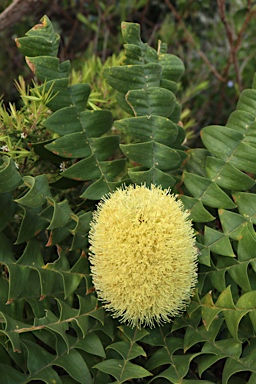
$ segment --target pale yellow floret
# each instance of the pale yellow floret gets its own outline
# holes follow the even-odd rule
[[[100,202],[94,214],[89,235],[89,239],[91,244],[89,252],[93,282],[99,298],[104,304],[105,309],[113,312],[113,317],[119,317],[121,321],[127,322],[131,326],[155,326],[170,321],[172,317],[179,315],[189,302],[197,280],[197,255],[191,222],[188,218],[188,214],[184,209],[181,202],[167,190],[163,190],[159,187],[152,185],[150,189],[145,186],[132,186],[118,189]]]

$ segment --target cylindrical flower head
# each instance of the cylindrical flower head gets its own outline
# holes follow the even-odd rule
[[[163,190],[159,187],[152,185],[150,189],[145,186],[130,186],[126,188],[121,188],[103,198],[93,216],[89,237],[91,245],[89,251],[93,281],[98,297],[104,304],[105,309],[113,312],[113,317],[120,317],[120,321],[126,322],[131,326],[155,326],[170,321],[172,317],[179,315],[190,301],[197,279],[197,255],[191,222],[188,218],[188,214],[184,209],[182,203],[171,194],[169,190]]]

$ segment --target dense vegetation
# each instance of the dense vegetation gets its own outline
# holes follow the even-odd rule
[[[19,100],[8,103],[13,94],[3,97],[0,110],[1,159],[0,164],[0,264],[1,268],[0,287],[0,384],[35,383],[161,383],[186,384],[205,383],[254,384],[256,380],[256,317],[255,192],[256,154],[255,123],[256,113],[255,48],[252,42],[255,10],[250,2],[219,2],[179,1],[179,8],[167,1],[159,7],[155,2],[142,1],[133,7],[134,17],[143,16],[145,23],[123,22],[121,28],[116,23],[117,15],[130,16],[124,2],[97,3],[97,14],[90,3],[79,2],[81,10],[75,14],[75,7],[67,2],[62,9],[77,19],[67,45],[63,44],[50,19],[46,16],[23,36],[16,39],[16,44],[33,76],[21,71],[16,81]],[[91,267],[88,258],[88,233],[93,213],[100,199],[124,184],[170,187],[188,211],[193,224],[198,250],[198,283],[191,302],[182,316],[174,317],[170,323],[155,327],[132,328],[113,319],[98,300],[91,278]],[[90,31],[86,37],[91,44],[84,54],[74,52],[76,32],[80,36],[80,27]],[[153,8],[157,19],[148,20],[147,15]],[[64,56],[68,53],[73,55],[72,65]],[[125,48],[121,48],[121,37],[116,28],[121,30]],[[56,22],[57,30],[61,29],[61,22]],[[135,295],[140,293],[137,283]],[[223,29],[228,39],[223,40]]]

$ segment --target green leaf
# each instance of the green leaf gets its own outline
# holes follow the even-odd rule
[[[201,306],[202,316],[203,323],[207,331],[208,331],[212,323],[217,317],[221,310],[220,308],[215,307],[212,297],[212,292],[210,292],[206,294],[201,300],[202,308]]]
[[[249,260],[255,259],[254,252],[256,245],[256,238],[254,230],[250,230],[250,227],[246,226],[245,225],[242,232],[242,236],[238,244],[238,251],[237,249],[238,258],[239,262],[243,262]]]
[[[247,89],[243,90],[239,98],[237,105],[237,109],[240,110],[244,111],[249,113],[255,117],[256,115],[255,111],[256,105],[256,90],[254,89]]]
[[[218,185],[207,178],[202,177],[191,173],[185,172],[184,175],[184,182],[186,187],[193,196],[195,198],[202,202],[202,203],[211,207],[223,208],[227,208],[231,209],[237,207],[232,200]]]
[[[115,89],[119,92],[125,94],[132,89],[141,89],[144,87],[145,83],[144,73],[144,69],[142,65],[132,65],[134,66],[113,67],[104,69],[104,75],[108,83]],[[157,86],[158,84],[154,84]]]
[[[107,111],[100,110],[97,110],[93,111],[87,111],[81,112],[80,117],[82,128],[82,130],[86,131],[88,136],[88,138],[94,138],[99,137],[104,134],[108,132],[111,129],[113,121],[111,112]]]
[[[154,369],[165,364],[173,364],[173,353],[180,349],[183,349],[183,340],[179,338],[173,337],[168,337],[170,338],[166,339],[165,344],[163,348],[157,350],[148,360],[145,365],[146,368],[150,370]]]
[[[65,158],[81,158],[90,156],[92,152],[91,151],[89,144],[87,140],[87,133],[83,132],[68,134],[46,145],[45,148],[57,155],[61,156]]]
[[[247,221],[246,220],[242,215],[222,209],[219,209],[219,216],[221,223],[223,231],[228,236],[233,239],[238,240],[240,239],[245,225]]]
[[[164,79],[178,83],[182,76],[185,70],[184,64],[180,58],[174,55],[165,53],[160,53],[159,56],[159,64],[161,65],[162,69],[162,79]]]
[[[52,197],[52,195],[49,188],[47,177],[46,175],[39,175],[34,178],[31,176],[24,176],[23,181],[24,179],[24,184],[29,188],[28,192],[23,196],[20,198],[15,200],[18,204],[24,205],[31,208],[37,208],[42,206],[46,200],[46,197]]]
[[[202,135],[202,140],[204,144],[210,152],[218,158],[223,159],[225,162],[233,155],[234,151],[243,138],[242,134],[230,128],[224,128],[221,126],[214,125],[206,127],[202,130],[201,137]]]
[[[204,239],[205,246],[210,248],[211,251],[220,255],[224,256],[235,257],[230,241],[228,236],[219,231],[217,231],[207,226],[205,226]]]
[[[140,340],[146,336],[147,334],[148,336],[148,331],[144,329],[137,329],[139,328],[132,329],[129,327],[125,325],[123,325],[118,327],[121,331],[127,338],[129,340],[132,342],[135,342]]]
[[[134,116],[145,116],[149,117],[153,115],[157,115],[161,116],[166,117],[170,116],[173,111],[175,106],[175,102],[176,98],[172,92],[166,89],[157,87],[152,87],[148,89],[132,90],[128,91],[126,95],[126,100],[129,105],[132,109],[134,113]]]
[[[81,112],[85,110],[86,106],[91,90],[91,88],[89,84],[85,84],[81,83],[82,84],[75,84],[69,87],[68,90],[69,91],[71,100],[73,104],[76,108],[78,112]]]
[[[139,184],[144,183],[145,183],[149,188],[152,183],[155,184],[160,185],[164,188],[168,188],[173,186],[176,182],[175,178],[170,175],[171,174],[166,173],[155,167],[152,167],[148,170],[141,170],[141,167],[137,167],[135,168],[131,168],[128,170],[128,174],[133,183]]]
[[[255,364],[256,351],[255,346],[252,347],[254,347],[250,354],[244,358],[242,358],[238,361],[235,360],[230,358],[226,361],[223,371],[223,384],[227,384],[231,376],[238,372],[247,371],[252,372],[254,373],[251,377],[255,378]],[[251,383],[253,382],[252,380]]]
[[[223,160],[212,157],[207,157],[206,162],[206,170],[207,174],[210,179],[215,181],[219,186],[227,189],[236,190],[241,190],[241,189],[245,190],[251,188],[255,183],[253,179],[244,173],[235,168],[232,164],[227,163]]]
[[[52,114],[48,119],[43,122],[43,126],[55,133],[56,133],[63,136],[69,134],[77,132],[82,132],[83,130],[81,123],[77,118],[77,111],[76,107],[72,106],[62,108]]]
[[[140,37],[140,25],[136,23],[122,22],[121,25],[121,29],[122,35],[126,43],[137,45],[139,46],[143,44]]]
[[[53,364],[63,368],[67,373],[79,383],[83,384],[85,383],[89,383],[87,384],[93,383],[92,378],[87,365],[83,358],[82,357],[76,350],[72,349],[69,353],[59,357],[53,362]]]
[[[53,215],[49,227],[48,225],[48,229],[52,229],[64,226],[69,220],[72,214],[72,212],[67,200],[61,201],[63,202],[57,203],[54,199],[50,198],[47,198],[48,202],[52,205],[53,205],[54,209]]]
[[[118,382],[123,383],[127,381],[127,380],[146,377],[152,375],[151,373],[142,367],[138,365],[136,365],[128,361],[113,359],[109,359],[96,364],[94,367],[105,373],[107,373],[113,376]]]
[[[256,223],[256,195],[252,193],[241,192],[237,192],[233,194],[234,201],[235,201],[238,207],[239,213],[244,216],[247,220],[251,220],[255,225]]]
[[[28,208],[23,208],[24,214],[21,225],[19,229],[18,236],[16,242],[16,244],[20,244],[31,239],[37,235],[40,232],[45,229],[46,229],[49,224],[49,222],[44,218],[36,211]]]
[[[14,216],[15,213],[17,209],[17,204],[14,203],[13,200],[12,194],[8,193],[4,194],[3,192],[0,196],[0,210],[1,214],[0,227],[0,231],[4,229],[8,224]]]
[[[9,384],[26,383],[27,381],[27,375],[24,375],[26,374],[20,372],[9,365],[5,365],[4,363],[0,363],[0,372],[1,370],[0,384]]]
[[[229,162],[240,170],[248,172],[256,172],[255,158],[256,156],[256,148],[251,147],[248,143],[244,142],[243,141],[244,136],[240,133],[230,128],[225,127],[225,129],[221,126],[210,126],[204,128],[201,135],[203,143],[212,154],[221,159],[225,162]]]
[[[183,377],[186,376],[187,373],[189,369],[190,363],[193,358],[199,354],[189,354],[187,355],[182,356],[174,355],[172,357],[172,365],[168,368],[159,374],[157,375],[151,380],[148,382],[150,383],[159,378],[163,378],[168,380],[172,383],[178,384],[178,383],[182,382]]]
[[[17,170],[17,169],[13,160],[13,159],[7,156],[3,156],[2,158],[3,162],[0,166],[0,193],[5,193],[10,192],[16,189],[17,187],[21,185],[23,181],[22,178]]]
[[[131,360],[134,359],[139,356],[146,356],[146,354],[142,347],[136,344],[137,343],[132,344],[128,342],[121,341],[112,344],[107,347],[107,349],[113,349],[120,354],[122,358],[125,359]]]
[[[237,360],[241,354],[241,344],[237,342],[233,339],[227,339],[225,340],[221,340],[214,343],[205,343],[202,349],[202,354],[209,354],[214,356],[203,356],[198,359],[199,375],[201,376],[205,370],[218,361],[224,358],[228,357],[232,357],[233,363]]]
[[[247,135],[249,130],[255,121],[255,119],[253,115],[252,114],[242,110],[237,110],[233,112],[232,112],[228,119],[226,126],[230,128],[234,129],[238,132],[244,135],[246,132],[246,137]]]
[[[66,79],[64,84],[68,85],[68,79],[70,68],[70,63],[68,62],[60,63],[60,60],[58,58],[49,56],[38,56],[36,57],[27,57],[26,60],[30,68],[41,81],[46,82],[50,80],[55,80],[54,81],[61,79]],[[50,82],[49,87],[52,86]],[[68,93],[66,97],[69,97]]]
[[[190,348],[196,344],[202,342],[208,341],[210,342],[214,342],[220,331],[223,322],[223,318],[217,319],[219,318],[215,318],[215,321],[211,322],[211,323],[207,329],[205,325],[205,324],[201,326],[196,329],[192,327],[187,327],[184,339],[184,352],[185,352]]]
[[[5,328],[0,331],[1,334],[5,334],[8,338],[12,346],[13,351],[16,352],[21,352],[21,346],[19,333],[17,331],[23,329],[21,330],[26,330],[30,326],[17,320],[12,318],[6,314],[0,311],[0,315],[1,323],[5,323]]]
[[[233,337],[239,342],[238,332],[239,324],[242,318],[251,310],[255,311],[256,307],[255,306],[255,292],[249,292],[241,296],[236,305],[234,304],[231,292],[230,287],[227,287],[221,294],[218,299],[216,303],[216,307],[224,308],[223,312],[228,329]]]
[[[47,16],[42,16],[44,17],[40,19],[41,23],[36,25],[30,30],[26,34],[27,37],[24,37],[16,39],[16,43],[21,52],[26,56],[56,56],[58,51],[60,36],[56,34],[54,30],[51,22]]]
[[[177,126],[170,120],[161,116],[152,115],[148,116],[144,116],[132,117],[125,119],[115,121],[115,127],[123,132],[127,135],[131,135],[134,139],[142,142],[151,140],[154,138],[155,141],[166,145],[169,145],[175,141],[177,137],[178,131]]]
[[[208,222],[214,220],[214,216],[211,215],[204,207],[201,201],[198,200],[189,196],[184,195],[180,195],[180,199],[184,205],[184,206],[189,212],[191,220],[195,222]]]
[[[129,65],[120,67],[116,67],[106,68],[104,71],[104,75],[108,83],[115,89],[119,92],[126,94],[132,90],[141,90],[147,87],[159,87],[160,83],[161,65],[153,63],[149,63],[145,65]]]
[[[123,152],[126,156],[130,158],[134,161],[148,168],[155,166],[163,171],[168,169],[169,170],[177,167],[181,159],[179,153],[175,150],[167,146],[153,141],[140,143],[132,144],[121,144],[120,147]]]
[[[85,338],[81,339],[77,342],[75,344],[75,348],[80,349],[90,354],[102,357],[102,358],[106,358],[105,352],[101,341],[98,335],[94,332],[90,332],[85,335]]]

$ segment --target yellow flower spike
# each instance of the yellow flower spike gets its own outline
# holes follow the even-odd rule
[[[113,312],[113,317],[119,317],[121,322],[127,322],[131,327],[151,326],[159,325],[171,321],[172,317],[180,315],[190,301],[197,279],[197,252],[191,222],[188,218],[188,214],[184,209],[182,203],[168,190],[162,190],[160,186],[151,185],[151,190],[145,186],[131,186],[118,189],[102,199],[93,215],[89,236],[90,244],[89,255],[94,286],[99,298],[104,304],[105,309]]]

